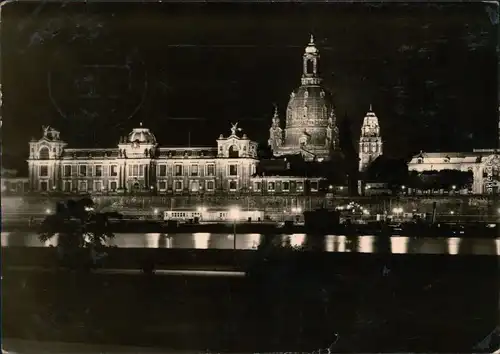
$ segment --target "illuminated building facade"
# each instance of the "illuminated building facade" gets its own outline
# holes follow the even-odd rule
[[[250,188],[250,179],[257,167],[257,143],[248,139],[246,135],[239,136],[237,124],[231,127],[231,134],[225,138],[221,133],[215,147],[196,147],[176,148],[160,147],[151,131],[143,126],[133,129],[128,136],[121,138],[116,148],[102,149],[72,149],[62,140],[58,131],[49,127],[44,128],[43,137],[39,140],[30,142],[30,155],[28,161],[30,190],[40,192],[58,191],[68,193],[120,193],[153,191],[178,194],[188,193],[225,191],[234,192]]]
[[[267,194],[278,193],[301,193],[319,191],[322,177],[309,174],[295,175],[292,170],[270,175],[265,173],[256,174],[258,163],[257,144],[242,133],[237,124],[232,125],[230,136],[220,135],[214,147],[163,147],[159,145],[153,133],[142,125],[121,138],[116,147],[101,149],[79,149],[69,148],[58,131],[50,127],[44,127],[43,138],[29,142],[29,190],[42,193],[55,192],[71,193],[116,194],[151,192],[162,194],[182,194],[228,192],[247,192]],[[312,35],[303,55],[303,71],[300,87],[293,91],[288,102],[285,129],[281,128],[277,106],[274,113],[268,141],[274,156],[285,161],[287,156],[296,155],[307,162],[314,161],[318,162],[330,160],[334,154],[339,153],[339,133],[332,98],[323,87],[319,71],[319,53]],[[383,152],[377,116],[370,110],[365,118],[361,136],[359,157],[363,168]],[[335,186],[329,186],[331,192]]]
[[[331,96],[322,86],[322,80],[319,74],[319,63],[320,55],[315,43],[312,35],[303,55],[303,72],[300,86],[291,93],[286,112],[286,124],[285,129],[281,128],[277,107],[272,122],[268,143],[273,152],[274,156],[280,156],[298,154],[302,155],[305,160],[328,160],[338,148],[338,130],[335,113]]]
[[[371,105],[363,121],[359,143],[359,171],[363,172],[375,159],[383,154],[383,144],[378,119],[372,109]]]
[[[453,170],[470,171],[473,173],[473,184],[469,192],[473,194],[498,194],[500,191],[500,156],[497,149],[475,149],[471,152],[432,152],[428,153],[422,151],[411,159],[409,163],[409,170],[418,172],[429,171]],[[500,141],[500,105],[498,111],[499,143]]]

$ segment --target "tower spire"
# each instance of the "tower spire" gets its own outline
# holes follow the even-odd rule
[[[369,112],[373,112],[372,105],[372,103],[370,103],[369,110]]]
[[[311,45],[315,45],[314,40],[314,36],[311,32],[310,36],[310,40],[309,44]]]

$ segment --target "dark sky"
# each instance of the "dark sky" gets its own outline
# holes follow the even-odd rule
[[[290,92],[300,84],[302,53],[312,31],[315,35],[321,54],[320,69],[327,88],[333,92],[338,119],[349,119],[356,139],[365,113],[371,102],[379,117],[387,154],[402,155],[421,150],[468,150],[474,147],[497,147],[497,93],[496,24],[495,9],[484,4],[414,5],[318,4],[138,4],[44,5],[13,3],[2,9],[3,144],[4,154],[26,157],[29,138],[41,136],[41,126],[49,124],[61,130],[63,138],[73,147],[115,147],[119,138],[141,122],[153,130],[162,145],[188,145],[189,137],[192,145],[214,145],[219,133],[229,133],[230,123],[238,121],[249,136],[258,141],[266,141],[275,102],[283,117]],[[84,82],[92,74],[97,81]],[[94,97],[85,96],[93,89]],[[94,69],[83,65],[99,65]]]

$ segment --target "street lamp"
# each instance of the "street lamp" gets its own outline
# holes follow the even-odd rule
[[[240,215],[240,211],[238,207],[234,207],[230,209],[229,213],[229,217],[232,221],[233,219],[233,248],[235,251],[236,247],[236,221],[239,219]]]
[[[401,207],[396,207],[394,208],[393,209],[393,213],[397,215],[403,213],[403,208]]]

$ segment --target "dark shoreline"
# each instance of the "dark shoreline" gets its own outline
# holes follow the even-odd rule
[[[153,346],[169,349],[221,352],[311,351],[326,347],[336,340],[334,333],[339,333],[340,338],[332,349],[336,352],[473,352],[473,347],[497,325],[498,293],[498,257],[486,256],[407,255],[326,253],[287,251],[257,253],[253,251],[122,249],[113,251],[114,264],[106,265],[127,268],[140,267],[144,259],[155,259],[161,268],[226,267],[237,269],[252,270],[247,277],[241,278],[167,276],[119,274],[115,275],[68,271],[41,272],[14,270],[14,266],[34,264],[55,269],[54,253],[48,248],[7,248],[2,250],[4,310],[3,323],[5,336],[48,340],[87,341],[98,343]]]

